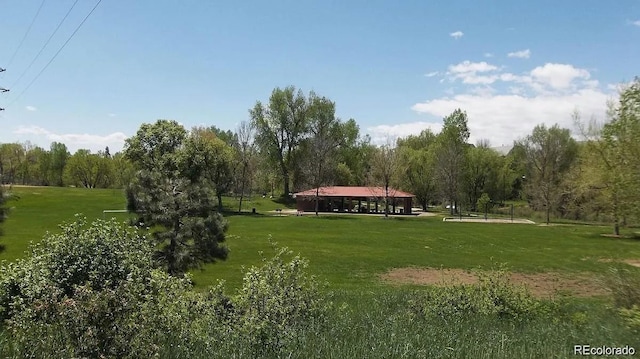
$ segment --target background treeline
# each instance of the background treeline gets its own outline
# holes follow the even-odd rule
[[[636,79],[621,90],[618,101],[609,105],[608,119],[582,121],[579,113],[570,114],[581,132],[572,134],[569,129],[539,125],[526,137],[517,141],[508,153],[497,152],[486,140],[470,145],[467,113],[459,109],[444,118],[443,129],[438,135],[427,130],[379,146],[372,144],[369,135],[363,135],[354,119],[343,120],[335,116],[335,102],[311,92],[307,94],[293,87],[275,88],[266,103],[258,101],[249,111],[250,119],[241,123],[235,131],[224,131],[214,126],[191,130],[215,139],[216,195],[249,195],[257,193],[278,196],[325,185],[386,185],[414,193],[419,206],[426,210],[430,205],[446,205],[454,213],[460,211],[497,211],[508,201],[516,201],[520,216],[538,212],[548,221],[552,218],[605,221],[620,225],[636,220],[640,193],[640,109],[640,80]],[[3,183],[38,185],[125,188],[131,181],[135,167],[120,153],[111,154],[108,148],[97,153],[82,149],[71,155],[63,143],[53,142],[48,150],[26,143],[6,143],[0,145],[0,178]]]

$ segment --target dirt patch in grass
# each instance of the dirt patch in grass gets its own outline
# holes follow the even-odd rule
[[[629,259],[621,261],[627,264],[635,267],[639,267],[640,269],[640,259]]]
[[[587,274],[578,274],[572,275],[552,272],[527,274],[515,272],[511,272],[508,276],[511,283],[526,286],[535,297],[546,298],[562,294],[573,296],[584,297],[608,295],[609,291],[596,276]],[[459,269],[413,268],[395,268],[380,276],[382,281],[392,284],[407,284],[441,286],[449,284],[476,284],[478,280],[477,275],[470,271]]]
[[[626,259],[622,260],[619,260],[619,262],[627,264],[631,266],[638,267],[640,268],[640,259]],[[615,260],[607,258],[601,258],[596,261],[603,263],[612,263],[616,262]]]

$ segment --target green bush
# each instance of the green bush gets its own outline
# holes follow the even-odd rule
[[[620,265],[610,267],[608,275],[606,278],[606,284],[612,293],[615,306],[630,309],[635,305],[640,305],[640,273],[636,270],[627,267],[627,265],[621,264]]]
[[[446,320],[450,319],[457,320],[461,317],[478,314],[491,317],[521,320],[528,319],[541,314],[547,310],[544,303],[537,300],[531,295],[525,287],[514,285],[508,282],[507,273],[503,268],[497,271],[485,272],[477,272],[479,283],[474,285],[445,283],[445,286],[429,288],[424,295],[411,301],[411,307],[415,313],[425,317],[439,317]]]
[[[640,331],[640,274],[637,270],[629,268],[623,264],[610,267],[608,276],[606,278],[606,285],[611,290],[615,306],[619,309],[619,313],[626,321],[628,326],[634,330]]]
[[[294,339],[300,331],[323,323],[325,319],[331,304],[321,292],[321,286],[315,277],[306,275],[308,262],[298,256],[293,257],[289,262],[284,259],[292,253],[286,248],[279,248],[274,244],[275,255],[269,259],[263,257],[263,266],[249,268],[244,276],[243,285],[235,299],[235,305],[238,315],[236,325],[238,332],[247,343],[258,352],[276,352]]]
[[[33,247],[30,256],[16,263],[3,266],[0,270],[0,313],[6,321],[6,329],[12,337],[9,353],[17,357],[50,357],[53,353],[57,357],[146,357],[157,353],[158,333],[175,328],[175,323],[168,324],[167,317],[177,310],[191,288],[188,278],[173,278],[153,267],[151,243],[133,229],[113,221],[96,221],[89,225],[81,217],[74,222],[62,225],[60,233],[47,235],[43,241]],[[172,303],[165,307],[159,303]]]
[[[297,256],[287,260],[290,251],[277,248],[274,258],[264,260],[263,266],[250,268],[246,273],[243,286],[235,297],[225,296],[222,282],[205,293],[194,292],[189,277],[173,277],[154,266],[152,244],[134,228],[127,227],[114,221],[96,221],[89,225],[79,217],[75,222],[62,225],[60,233],[47,235],[43,241],[33,247],[30,256],[16,263],[3,265],[0,269],[0,314],[4,320],[0,356],[27,358],[70,357],[98,357],[129,358],[152,357],[226,357],[276,355],[292,343],[299,333],[324,323],[330,304],[321,293],[317,280],[306,274],[307,261]]]

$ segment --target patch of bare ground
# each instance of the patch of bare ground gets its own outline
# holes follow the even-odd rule
[[[638,267],[640,268],[640,259],[623,259],[625,260],[620,260],[618,261],[627,264],[631,266]],[[601,258],[596,261],[603,263],[611,263],[616,262],[615,260],[608,258]]]
[[[639,267],[640,269],[640,260],[638,259],[629,259],[621,261],[627,264],[635,267]]]
[[[609,290],[603,286],[597,277],[587,274],[578,274],[572,275],[552,272],[542,273],[526,273],[510,272],[508,276],[510,282],[516,285],[522,285],[528,288],[532,295],[541,298],[547,298],[561,294],[580,297],[600,296],[609,294]],[[459,269],[413,268],[395,268],[380,276],[382,281],[392,284],[406,284],[440,286],[454,284],[475,284],[479,281],[477,275],[470,271]]]

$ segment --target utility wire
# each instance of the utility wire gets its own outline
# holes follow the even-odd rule
[[[68,11],[64,17],[59,23],[54,31],[49,37],[46,42],[25,70],[21,74],[13,83],[10,88],[16,87],[15,86],[24,76],[32,66],[42,53],[46,47],[65,21],[79,0],[76,0]]]
[[[91,15],[95,10],[101,2],[103,0],[98,0],[98,1],[89,13],[85,17],[82,21],[76,28],[66,41],[65,41],[61,47],[54,55],[50,60],[36,76],[27,86],[24,90],[17,95],[6,107],[8,107],[17,101],[33,84],[49,66],[74,36],[77,32]]]
[[[9,67],[12,63],[15,58],[15,57],[22,46],[29,33],[39,14],[46,0],[43,0],[40,5],[36,13],[22,39],[18,46],[11,57],[7,65],[5,66]]]

